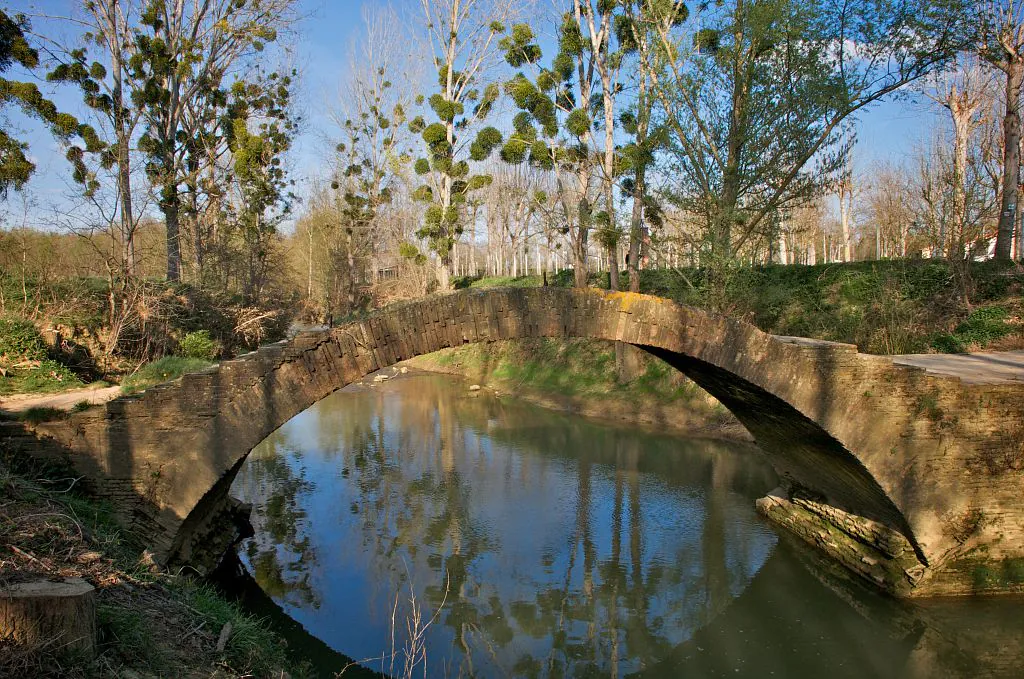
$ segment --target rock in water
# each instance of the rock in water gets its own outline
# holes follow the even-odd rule
[[[478,391],[481,389],[481,385],[474,384],[469,386],[469,390],[472,391]]]
[[[81,578],[48,579],[38,576],[26,581],[13,583],[0,587],[0,637],[11,639],[30,648],[45,645],[60,653],[75,653],[91,658],[95,655],[97,639],[95,588]]]

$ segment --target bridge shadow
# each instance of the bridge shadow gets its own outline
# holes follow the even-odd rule
[[[694,357],[656,347],[640,345],[643,349],[678,370],[719,401],[743,424],[763,450],[768,451],[773,466],[788,483],[840,509],[881,523],[904,535],[922,560],[923,554],[906,519],[878,482],[855,456],[820,426],[785,401],[738,376]],[[824,392],[820,397],[822,410],[828,414],[832,403],[828,394]],[[814,479],[814,486],[809,485],[806,479]]]
[[[865,586],[803,543],[783,534],[777,546],[747,587],[726,609],[658,663],[628,676],[632,679],[659,679],[663,677],[792,677],[858,679],[867,676],[885,679],[975,678],[1009,679],[1018,677],[1024,658],[1024,621],[1018,613],[1021,601],[991,600],[911,603],[895,600]]]

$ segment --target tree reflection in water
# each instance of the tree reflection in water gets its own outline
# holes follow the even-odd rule
[[[296,606],[319,607],[319,600],[309,582],[310,568],[317,562],[310,536],[305,531],[307,514],[301,503],[302,499],[314,490],[315,486],[304,478],[304,471],[287,463],[288,456],[295,454],[288,447],[282,429],[266,439],[253,453],[244,473],[237,478],[232,490],[239,498],[257,498],[250,519],[256,533],[246,544],[247,565],[264,592],[280,603]]]
[[[471,394],[448,378],[417,376],[330,397],[288,423],[255,450],[236,481],[235,494],[254,504],[255,537],[245,551],[258,583],[313,633],[352,657],[376,657],[390,648],[391,612],[396,596],[413,588],[427,615],[445,604],[427,634],[430,675],[620,676],[659,661],[720,612],[746,585],[775,545],[775,535],[754,516],[752,499],[771,488],[775,479],[756,451],[709,441],[689,440],[589,422],[515,401]],[[397,634],[402,634],[408,606],[400,606]]]

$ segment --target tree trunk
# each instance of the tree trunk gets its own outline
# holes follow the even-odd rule
[[[586,288],[588,284],[588,271],[587,250],[590,214],[589,200],[585,196],[579,201],[578,212],[577,234],[573,239],[574,271],[574,288]]]
[[[619,271],[617,253],[617,244],[611,244],[608,248],[609,282],[609,289],[613,291],[617,291],[620,289],[619,280]]]
[[[643,225],[643,209],[642,198],[644,189],[642,188],[643,176],[642,170],[638,168],[635,180],[631,220],[627,267],[629,275],[629,291],[634,292],[640,292],[640,269],[641,245],[645,235]]]
[[[789,264],[789,258],[785,230],[782,224],[780,224],[778,234],[778,245],[779,263],[783,265]]]
[[[852,250],[850,221],[852,206],[852,177],[848,175],[842,181],[839,192],[840,204],[840,215],[842,235],[842,254],[844,263],[852,261]]]
[[[975,109],[968,100],[962,101],[950,100],[949,105],[954,124],[953,211],[953,233],[949,234],[949,244],[946,255],[951,259],[963,259],[966,248],[966,230],[968,218],[967,193],[968,139]]]
[[[449,256],[439,258],[437,273],[438,290],[445,291],[450,290],[451,282],[450,268],[451,262]]]
[[[1010,61],[1006,71],[1006,107],[1003,124],[1004,134],[1004,143],[1003,172],[999,222],[995,250],[995,259],[1011,260],[1011,246],[1019,212],[1017,203],[1020,172],[1020,144],[1021,138],[1020,99],[1021,89],[1024,82],[1024,62]]]
[[[162,202],[161,208],[165,216],[166,234],[167,264],[166,279],[170,282],[176,282],[180,280],[180,265],[181,261],[180,246],[179,215],[179,202],[175,187],[171,187],[170,191],[173,195]]]
[[[11,638],[29,648],[36,648],[44,644],[62,654],[74,653],[90,659],[95,655],[97,639],[95,588],[80,577],[53,581],[41,577],[30,581],[12,584],[0,589],[0,638]]]
[[[716,207],[712,248],[716,260],[715,265],[732,258],[732,225],[736,217],[741,177],[741,161],[749,124],[748,108],[753,76],[752,57],[743,46],[746,42],[744,37],[746,12],[745,3],[741,0],[736,5],[734,12],[736,19],[734,31],[735,48],[732,66],[733,84],[729,125],[727,135],[727,156],[723,173],[721,198]]]

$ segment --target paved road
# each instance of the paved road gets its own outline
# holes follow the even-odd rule
[[[917,354],[892,356],[893,363],[924,368],[927,372],[955,376],[967,383],[986,384],[1024,384],[1024,350],[1002,352],[981,352],[969,354]]]

